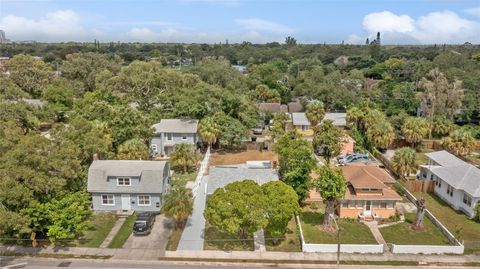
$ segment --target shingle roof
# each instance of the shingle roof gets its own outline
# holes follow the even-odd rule
[[[257,109],[261,111],[265,111],[274,113],[278,113],[282,112],[282,107],[280,103],[261,103],[257,104]],[[287,109],[288,111],[288,108]]]
[[[454,166],[466,164],[466,163],[454,155],[444,150],[440,151],[439,151],[427,153],[425,155],[432,160],[442,166]]]
[[[90,192],[126,193],[162,193],[163,191],[164,170],[169,168],[167,162],[163,161],[152,161],[130,160],[94,160],[90,167],[89,166],[87,189]],[[123,176],[128,177],[140,177],[140,184],[128,187],[118,186],[107,181],[107,176],[115,177],[119,177]]]
[[[310,123],[305,113],[301,112],[297,112],[295,113],[291,113],[292,121],[293,125],[296,126],[306,125],[310,125]]]
[[[440,165],[427,166],[433,173],[455,189],[464,191],[473,197],[480,197],[480,169],[470,164],[463,161],[447,151],[440,151],[436,152],[428,153],[425,155]]]
[[[225,166],[209,167],[209,173],[207,177],[207,195],[213,194],[214,191],[219,188],[222,188],[228,184],[237,181],[241,181],[246,179],[250,179],[255,181],[260,185],[268,182],[278,180],[278,175],[277,170],[273,169],[257,168],[248,168],[243,165],[237,166]]]
[[[386,183],[389,184],[396,182],[391,175],[387,173],[385,169],[376,166],[365,164],[349,164],[341,167],[346,180],[350,182],[355,188],[386,188]]]
[[[331,120],[334,126],[346,126],[346,113],[326,113],[324,119],[325,120]]]
[[[346,126],[346,113],[326,113],[323,120],[328,120],[332,121],[333,125],[340,127]],[[310,123],[304,112],[295,112],[297,113],[292,113],[291,112],[293,125],[297,126],[304,125],[310,125]]]
[[[155,133],[196,133],[198,128],[198,120],[194,119],[162,119],[159,123],[152,125],[154,126],[151,127],[155,129]]]
[[[290,113],[297,112],[301,112],[303,111],[303,107],[301,103],[299,102],[289,102],[288,105],[288,112]]]

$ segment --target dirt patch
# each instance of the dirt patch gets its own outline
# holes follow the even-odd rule
[[[220,165],[226,165],[243,164],[247,161],[261,161],[259,160],[278,161],[278,157],[274,152],[270,151],[248,150],[242,150],[240,151],[223,151],[212,153],[209,163],[211,166]]]

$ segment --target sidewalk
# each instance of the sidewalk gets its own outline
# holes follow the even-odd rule
[[[292,252],[272,252],[234,251],[230,252],[224,251],[165,251],[165,258],[174,259],[189,259],[206,260],[210,259],[241,260],[257,260],[280,261],[282,262],[289,261],[293,263],[296,261],[336,261],[336,253],[314,253]],[[86,248],[75,247],[73,248],[54,248],[50,247],[44,248],[36,248],[16,246],[0,246],[0,253],[11,252],[26,255],[49,254],[71,255],[80,256],[84,255],[101,256],[112,256],[112,259],[133,260],[159,260],[158,250],[140,249],[118,249]],[[341,253],[341,260],[360,261],[415,261],[423,263],[458,263],[479,262],[480,256],[470,255],[430,255],[396,254],[389,253],[379,254],[353,254]]]
[[[125,217],[122,217],[118,218],[111,230],[100,246],[100,248],[107,248],[108,246],[122,226],[126,219]]]
[[[367,221],[363,222],[370,230],[372,234],[376,240],[378,244],[382,244],[383,246],[384,251],[389,252],[390,250],[385,240],[379,230],[377,221]]]
[[[288,261],[293,263],[296,261],[336,261],[336,253],[315,253],[293,252],[267,252],[239,251],[166,251],[165,257],[172,259],[176,258],[179,259],[206,260],[211,259],[240,260],[243,262],[248,262],[248,260],[256,260],[279,261],[283,262]],[[360,261],[414,261],[428,263],[456,263],[479,262],[480,256],[470,255],[429,255],[407,254],[394,254],[390,253],[378,254],[355,254],[341,253],[341,260]]]
[[[208,164],[210,156],[210,147],[209,147],[199,170],[196,181],[198,181],[192,190],[194,197],[193,211],[191,216],[188,219],[178,245],[177,250],[203,250],[204,241],[205,219],[203,214],[206,204],[206,191],[209,177],[204,175],[208,168]]]
[[[192,214],[188,219],[177,248],[177,250],[203,250],[204,241],[205,219],[203,213],[205,209],[206,197],[206,191],[207,180],[208,176],[204,176],[201,180],[200,185],[196,196],[194,200],[193,210]]]

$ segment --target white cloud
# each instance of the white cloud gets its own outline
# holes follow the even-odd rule
[[[256,31],[264,31],[274,33],[279,33],[284,34],[293,33],[294,29],[284,25],[274,22],[256,18],[252,18],[248,19],[239,19],[235,20],[236,23],[244,27],[249,30]]]
[[[471,8],[463,10],[465,13],[476,16],[480,17],[480,7],[475,7],[477,8]]]
[[[392,13],[388,11],[381,12],[371,13],[364,17],[363,22],[363,26],[367,31],[371,33],[380,31],[381,32],[397,32],[402,33],[411,32],[415,29],[414,24],[414,20],[410,16],[406,15],[397,15]]]
[[[23,17],[12,15],[6,16],[0,19],[0,29],[4,29],[7,33],[10,39],[17,40],[58,41],[83,40],[85,37],[86,32],[80,23],[80,18],[78,14],[71,10],[60,10],[46,14],[46,16],[39,19],[30,19]]]
[[[471,42],[476,43],[480,42],[480,23],[460,17],[459,15],[451,11],[432,12],[420,17],[416,20],[407,15],[398,15],[388,11],[372,13],[365,16],[363,20],[363,26],[367,33],[367,37],[374,38],[377,32],[381,32],[383,42],[393,44],[410,44],[457,43]]]
[[[346,44],[364,44],[366,39],[366,38],[360,36],[358,35],[352,34],[348,36],[348,37],[345,41]]]

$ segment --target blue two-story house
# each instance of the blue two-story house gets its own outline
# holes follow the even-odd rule
[[[160,211],[163,203],[163,199],[169,188],[170,178],[170,171],[168,163],[164,161],[119,160],[94,160],[89,168],[87,190],[92,195],[93,211]]]
[[[196,145],[200,141],[199,137],[197,133],[198,129],[198,120],[188,119],[163,119],[158,123],[153,125],[152,127],[155,131],[154,137],[152,137],[150,146],[151,156],[161,156],[168,157],[171,153],[175,145],[178,144],[184,143]]]

